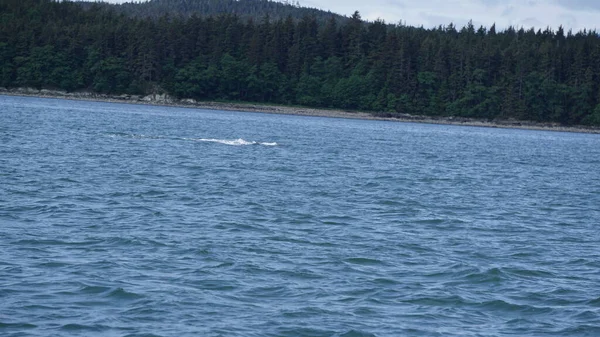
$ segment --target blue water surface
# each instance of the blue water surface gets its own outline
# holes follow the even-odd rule
[[[297,116],[0,96],[0,336],[567,336],[600,336],[600,135],[596,135]]]

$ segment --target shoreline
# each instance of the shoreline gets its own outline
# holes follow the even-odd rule
[[[565,126],[554,123],[541,123],[530,121],[508,120],[497,120],[491,121],[479,119],[460,117],[439,117],[402,114],[394,117],[384,117],[365,112],[356,112],[332,109],[323,109],[238,102],[234,103],[196,101],[192,99],[174,99],[164,94],[154,94],[145,96],[127,95],[116,96],[86,92],[77,92],[71,93],[60,91],[41,89],[22,88],[10,89],[0,88],[0,95],[63,99],[71,100],[146,105],[163,106],[215,110],[268,113],[273,114],[339,118],[371,120],[411,123],[449,125],[532,130],[579,133],[600,134],[600,128],[579,125],[575,126]]]

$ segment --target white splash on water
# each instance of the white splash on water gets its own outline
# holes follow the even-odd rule
[[[121,133],[119,132],[107,132],[109,133],[105,133],[105,135],[111,138],[120,138],[141,139],[147,139],[156,140],[165,139],[167,138],[163,136],[159,136],[140,134]]]
[[[279,145],[275,142],[264,142],[248,141],[241,138],[235,139],[236,140],[218,139],[209,138],[211,139],[204,138],[200,138],[202,139],[193,139],[195,140],[205,142],[211,142],[234,146],[256,145],[271,146],[277,146]]]
[[[215,139],[209,139],[201,138],[203,139],[198,139],[198,141],[207,142],[211,142],[234,146],[253,145],[257,144],[256,142],[252,141],[253,142],[247,141],[241,138],[233,140]]]
[[[196,141],[218,143],[226,145],[235,146],[255,145],[270,146],[279,146],[279,144],[275,142],[264,142],[248,141],[241,138],[230,140],[226,139],[204,138],[182,138],[174,137],[176,138],[161,136],[152,136],[141,134],[115,133],[106,133],[107,136],[113,138],[122,138],[145,139],[164,139]]]

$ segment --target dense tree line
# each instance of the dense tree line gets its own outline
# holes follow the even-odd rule
[[[245,19],[235,15],[140,18],[94,5],[84,8],[78,3],[43,0],[2,0],[0,4],[0,86],[50,88],[72,91],[83,90],[116,94],[141,94],[163,90],[176,97],[203,100],[232,100],[306,105],[316,107],[366,110],[390,116],[402,113],[426,115],[508,119],[512,118],[568,124],[600,124],[600,39],[595,31],[566,32],[562,29],[552,30],[477,28],[470,24],[459,29],[452,25],[429,29],[362,21],[359,12],[341,22],[334,16],[324,21],[312,15],[296,19],[292,17],[273,19],[269,16]]]
[[[346,18],[340,15],[325,11],[313,8],[301,7],[299,2],[290,0],[282,2],[270,0],[152,0],[152,1],[132,3],[134,2],[119,4],[98,3],[102,6],[111,7],[119,12],[132,16],[140,17],[159,18],[166,14],[172,16],[189,17],[193,15],[202,16],[217,16],[223,14],[234,14],[244,19],[251,18],[259,18],[267,14],[273,19],[287,18],[289,16],[295,19],[299,19],[305,16],[315,16],[319,21],[323,21],[332,18],[344,21]],[[94,5],[94,3],[81,3],[85,7]]]

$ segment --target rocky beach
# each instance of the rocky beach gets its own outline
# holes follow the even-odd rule
[[[377,120],[401,122],[468,126],[498,128],[507,128],[566,132],[589,133],[600,134],[600,128],[581,125],[571,126],[566,126],[555,123],[544,123],[511,119],[507,120],[488,120],[460,117],[440,117],[399,114],[392,116],[385,114],[329,109],[321,109],[293,106],[272,105],[240,102],[229,102],[197,101],[193,99],[178,99],[165,94],[153,94],[144,96],[138,95],[111,95],[86,92],[70,92],[54,90],[29,88],[0,88],[0,95],[20,96],[108,102],[118,103],[156,105],[216,110],[240,111],[265,113],[324,117]]]

